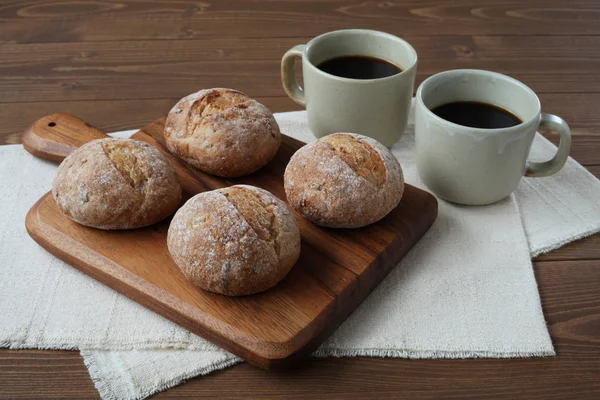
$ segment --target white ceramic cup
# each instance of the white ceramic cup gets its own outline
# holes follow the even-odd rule
[[[562,168],[568,157],[571,142],[570,129],[564,120],[554,115],[541,113],[540,101],[534,92],[524,84],[510,77],[489,71],[464,69],[441,72],[426,79],[418,89],[416,97],[415,143],[417,167],[420,177],[427,187],[438,196],[451,202],[467,205],[483,205],[493,203],[507,197],[517,186],[523,176],[540,177],[552,175]],[[495,129],[481,129],[459,125],[440,118],[431,111],[435,107],[457,101],[474,101],[492,104],[507,110],[524,122],[511,127]],[[560,142],[557,153],[551,160],[541,163],[526,161],[537,129],[551,130],[560,133]]]
[[[337,132],[346,132],[357,133],[374,138],[386,146],[390,146],[400,138],[406,128],[413,90],[416,71],[417,55],[412,46],[405,41],[393,35],[371,30],[351,29],[329,32],[314,38],[305,45],[297,45],[286,52],[282,59],[281,70],[283,87],[292,100],[301,105],[306,106],[309,125],[312,132],[318,138]],[[402,72],[391,76],[375,79],[353,79],[332,75],[317,68],[320,63],[337,57],[353,55],[368,56],[385,60],[401,68]],[[295,60],[298,56],[302,58],[304,89],[299,84],[296,79]]]

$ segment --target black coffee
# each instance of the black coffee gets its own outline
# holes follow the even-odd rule
[[[341,77],[355,79],[376,79],[391,76],[402,72],[401,68],[387,61],[377,58],[365,56],[342,56],[322,62],[317,67],[324,72]]]
[[[491,104],[481,102],[469,101],[459,101],[442,105],[432,109],[433,113],[446,120],[457,124],[470,127],[488,129],[504,128],[517,125],[522,122],[519,118],[507,110]]]

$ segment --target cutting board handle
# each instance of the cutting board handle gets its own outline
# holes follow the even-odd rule
[[[54,162],[59,163],[74,150],[86,143],[96,139],[100,139],[110,137],[106,134],[82,120],[69,114],[61,113],[57,113],[45,116],[35,122],[25,130],[22,140],[24,148],[33,155]]]

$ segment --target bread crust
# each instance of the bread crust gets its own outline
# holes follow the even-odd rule
[[[285,191],[289,204],[303,216],[321,226],[337,228],[357,228],[373,223],[383,218],[398,205],[404,190],[404,178],[400,164],[393,154],[384,146],[375,140],[361,135],[348,133],[336,133],[300,148],[292,157],[285,170],[284,179]]]
[[[153,224],[167,217],[175,211],[181,200],[181,189],[176,176],[175,170],[160,151],[141,141],[126,139],[99,139],[86,144],[67,156],[60,165],[53,183],[52,193],[57,204],[63,213],[72,220],[83,225],[101,229],[132,229]]]
[[[172,258],[188,279],[200,288],[217,293],[234,296],[247,295],[267,290],[283,279],[297,261],[300,253],[300,236],[294,215],[284,203],[265,190],[246,185],[236,185],[229,187],[201,193],[191,198],[175,215],[169,228],[167,243]]]
[[[236,90],[221,88],[213,88],[199,91],[180,100],[169,113],[165,126],[165,137],[168,149],[174,154],[188,163],[210,174],[223,177],[238,177],[252,173],[267,164],[277,152],[281,142],[281,136],[279,127],[272,114],[264,105]]]

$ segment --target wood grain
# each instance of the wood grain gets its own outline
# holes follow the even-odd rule
[[[88,228],[72,222],[60,210],[49,193],[40,199],[27,214],[26,227],[31,237],[48,251],[113,289],[253,364],[263,368],[276,368],[309,354],[340,324],[399,262],[427,231],[437,216],[437,200],[430,194],[407,184],[401,203],[382,220],[361,229],[329,229],[318,227],[296,214],[302,241],[302,252],[296,265],[284,280],[272,289],[252,296],[230,297],[203,291],[188,281],[172,260],[165,245],[169,220],[147,228],[124,231],[107,231]],[[262,187],[284,201],[283,174],[290,157],[304,144],[283,134],[279,152],[264,168],[244,178],[223,179],[203,173],[172,156],[166,150],[163,133],[165,118],[160,118],[132,137],[158,147],[174,166],[186,198],[205,191],[241,183]],[[80,145],[105,135],[81,120],[66,114],[53,114],[33,123],[24,137],[24,147],[34,155],[53,161],[60,161]]]
[[[384,398],[437,399],[441,398],[470,399],[490,398],[495,399],[517,398],[562,399],[596,399],[600,389],[600,342],[598,334],[600,325],[600,261],[549,262],[536,262],[534,266],[543,302],[543,306],[558,353],[558,357],[522,359],[416,360],[364,358],[321,358],[308,361],[298,368],[281,372],[266,372],[245,364],[191,380],[156,396],[156,398],[205,398],[234,399],[296,398],[319,399],[379,399]],[[12,377],[23,376],[21,384],[11,384],[12,393],[19,393],[20,398],[28,398],[32,390],[41,398],[75,398],[68,392],[83,393],[87,383],[76,379],[69,381],[63,378],[86,373],[82,364],[78,369],[71,365],[79,355],[31,350],[27,351],[5,351],[6,362],[0,365],[0,384],[9,384]],[[25,374],[33,370],[40,375],[24,378]],[[65,369],[62,375],[48,366]],[[64,381],[52,382],[54,377],[62,377]]]
[[[561,261],[584,260],[600,260],[600,235],[594,235],[583,240],[570,243],[558,249],[546,254],[538,256],[534,261]],[[600,177],[597,172],[594,176]],[[597,167],[589,167],[592,168],[599,168]]]
[[[575,130],[573,133],[574,137],[571,147],[570,155],[581,164],[587,166],[596,165],[600,163],[595,150],[600,142],[600,135],[592,135],[583,133],[579,130]],[[542,134],[553,143],[558,146],[559,140],[558,134],[545,132]]]
[[[391,32],[409,39],[416,47],[423,64],[437,58],[436,66],[445,70],[466,59],[469,66],[498,70],[492,60],[503,59],[502,67],[515,71],[521,58],[529,60],[527,66],[518,69],[528,84],[535,82],[544,110],[564,117],[574,129],[575,159],[586,161],[592,173],[600,177],[600,144],[595,138],[600,132],[598,87],[600,75],[588,72],[599,56],[600,23],[598,2],[591,0],[564,1],[466,0],[457,1],[273,0],[262,2],[181,0],[174,2],[144,0],[52,1],[13,0],[0,3],[0,73],[3,89],[9,89],[9,79],[19,80],[19,87],[34,97],[24,96],[14,90],[0,90],[0,143],[18,143],[23,129],[42,116],[59,110],[73,113],[105,131],[140,128],[168,110],[176,100],[212,79],[186,78],[189,86],[167,79],[148,54],[148,49],[160,49],[177,61],[176,70],[186,71],[185,63],[202,65],[215,82],[228,82],[229,69],[218,72],[227,61],[254,60],[233,73],[254,76],[261,61],[279,60],[272,54],[291,43],[299,43],[319,33],[338,28],[367,27]],[[558,354],[555,358],[522,360],[417,360],[354,358],[314,360],[298,371],[270,374],[245,364],[192,380],[160,394],[156,398],[308,398],[330,399],[405,398],[463,398],[594,399],[600,398],[599,347],[600,329],[592,322],[600,318],[599,241],[597,234],[544,256],[534,264],[544,309]],[[31,350],[1,350],[0,355],[0,398],[78,399],[99,397],[77,353]],[[270,73],[268,78],[260,77],[260,85],[249,85],[253,94],[274,111],[297,109],[284,95],[266,95],[280,90],[279,76]],[[122,71],[134,67],[153,71],[138,81],[157,86],[152,91],[160,96],[149,100],[128,91],[126,98],[110,81],[115,73],[134,81],[141,72]],[[95,66],[97,82],[85,87],[72,74],[52,68]],[[569,60],[569,73],[552,66],[555,59]],[[103,84],[113,87],[112,92],[100,88]],[[576,145],[584,137],[585,145]],[[48,82],[62,87],[48,87]]]
[[[152,121],[156,115],[163,114],[181,97],[202,87],[231,86],[241,89],[264,103],[275,112],[299,109],[282,91],[278,69],[279,58],[290,45],[306,41],[309,37],[276,39],[236,39],[230,38],[156,41],[98,42],[93,44],[83,43],[0,44],[0,119],[0,143],[17,143],[24,126],[46,114],[57,111],[50,106],[55,100],[63,103],[60,109],[79,116],[107,131],[125,128],[138,128]],[[411,35],[404,35],[415,45],[420,57],[418,83],[429,74],[443,69],[461,67],[486,68],[512,74],[534,88],[540,95],[545,111],[561,115],[574,127],[586,127],[591,134],[598,133],[600,122],[594,109],[600,98],[596,85],[600,59],[599,36],[535,36],[531,37],[503,36],[452,36],[435,38]],[[556,62],[557,54],[569,54]],[[95,115],[112,115],[108,120]],[[120,121],[128,118],[127,125]]]
[[[283,53],[294,45],[308,42],[313,36],[306,35],[301,37],[279,38],[236,38],[218,37],[206,39],[180,40],[131,40],[94,42],[92,51],[89,43],[79,42],[44,43],[8,43],[0,44],[2,51],[6,58],[0,60],[0,67],[7,69],[28,65],[34,68],[56,64],[65,69],[71,63],[73,71],[86,66],[99,68],[103,66],[147,65],[159,63],[166,64],[204,61],[261,61],[268,60],[279,61]],[[479,59],[549,59],[557,57],[573,61],[582,60],[596,60],[600,58],[600,36],[527,36],[503,35],[499,36],[477,35],[448,35],[432,38],[406,32],[400,35],[416,49],[421,60],[460,58]]]
[[[596,104],[600,104],[600,94],[589,95],[579,94],[540,94],[544,112],[554,113],[568,120],[574,136],[570,155],[584,165],[591,165],[600,164],[596,150],[600,143],[600,118],[596,110]],[[148,120],[152,120],[151,112],[160,114],[169,110],[178,99],[160,100],[99,101],[89,102],[75,102],[59,103],[60,108],[70,112],[82,110],[84,114],[92,116],[90,123],[106,131],[138,128]],[[15,132],[19,126],[26,126],[36,119],[42,117],[45,113],[56,111],[56,105],[53,109],[47,105],[53,103],[25,103],[31,105],[24,114],[18,112],[22,107],[18,104],[0,105],[0,120],[6,121],[4,125],[0,127],[0,135],[6,133],[5,139],[7,144],[21,142],[21,132]],[[280,98],[257,98],[274,111],[299,109],[288,97]],[[103,115],[110,115],[114,118],[107,122],[93,117],[99,110],[103,111]],[[547,133],[546,137],[557,145],[559,139],[558,135]],[[83,114],[84,119],[89,120]]]
[[[176,2],[147,0],[76,2],[19,0],[0,7],[0,17],[3,21],[3,28],[0,32],[0,42],[27,42],[118,41],[136,39],[174,39],[218,37],[291,37],[314,36],[323,32],[350,27],[376,29],[398,34],[408,32],[437,36],[468,32],[472,34],[518,34],[543,35],[550,34],[587,35],[600,33],[598,22],[600,10],[595,2],[582,0],[570,1],[567,7],[558,2],[552,3],[542,0],[531,0],[525,3],[514,0],[496,0],[484,4],[474,0],[457,1],[450,4],[444,0],[429,0],[425,5],[419,2],[387,1],[302,0],[253,2],[251,6],[242,0],[201,1],[181,0]]]
[[[279,59],[290,46],[307,41],[309,37],[282,39],[240,39],[153,41],[97,42],[91,52],[87,43],[0,44],[0,53],[4,55],[0,60],[0,102],[32,102],[53,101],[67,98],[71,100],[103,100],[115,98],[118,92],[118,99],[143,99],[180,98],[200,88],[225,86],[240,89],[255,97],[280,97],[285,96],[280,84]],[[523,40],[513,36],[451,36],[434,40],[422,37],[407,37],[414,45],[419,55],[418,83],[428,76],[445,69],[458,68],[490,69],[511,75],[529,85],[539,93],[600,92],[595,76],[600,68],[600,47],[596,36],[570,37],[560,41],[554,36]],[[566,50],[573,57],[555,57]],[[548,54],[540,54],[540,49],[556,49]],[[508,49],[496,56],[497,48]]]
[[[0,144],[12,144],[21,143],[21,138],[24,128],[45,115],[55,112],[59,109],[70,114],[76,115],[105,132],[111,132],[128,129],[138,129],[152,122],[157,115],[165,114],[180,98],[171,99],[137,100],[62,101],[54,102],[0,103],[0,136]],[[600,99],[600,93],[587,94],[573,93],[543,93],[539,95],[544,112],[556,114],[567,120],[573,130],[574,156],[577,160],[596,160],[593,145],[579,146],[576,144],[581,136],[596,136],[600,134],[600,115],[596,112]],[[301,109],[298,105],[286,97],[258,97],[257,100],[264,104],[274,112],[292,111]],[[111,115],[107,120],[106,115]],[[591,137],[591,141],[597,140]]]
[[[6,103],[0,104],[0,144],[14,144],[21,143],[21,137],[25,128],[33,122],[49,114],[56,112],[58,107],[62,111],[78,116],[104,132],[112,132],[122,130],[133,129],[137,130],[153,121],[159,115],[167,113],[180,98],[147,100],[140,99],[126,100],[76,101],[46,102]],[[287,97],[253,97],[275,112],[299,110],[301,108]],[[104,118],[110,114],[110,118]]]
[[[37,157],[57,163],[59,163],[67,156],[82,144],[93,140],[109,138],[109,136],[80,119],[66,114],[51,114],[36,121],[29,127],[25,131],[23,135],[23,147],[29,152]]]
[[[170,97],[180,98],[201,88],[216,87],[233,87],[255,97],[265,96],[269,97],[285,95],[280,83],[280,73],[279,58],[251,60],[208,60],[200,58],[196,61],[180,61],[176,58],[165,59],[155,54],[144,60],[115,64],[92,58],[77,60],[68,53],[61,58],[39,62],[34,60],[0,68],[0,90],[3,94],[0,101],[33,102],[57,100],[66,96],[70,100],[105,100],[117,97],[121,99],[152,99]],[[472,68],[492,70],[509,75],[525,83],[537,92],[595,93],[600,92],[600,84],[594,79],[600,69],[600,59],[580,59],[576,60],[556,58],[544,59],[536,58],[500,59],[482,58],[442,58],[420,59],[416,77],[417,85],[430,75],[448,69]],[[281,57],[286,49],[281,49],[277,54]],[[32,58],[36,57],[36,52],[29,52]],[[162,84],[156,85],[158,79]],[[55,54],[66,54],[61,51]],[[142,52],[150,51],[142,48]]]

